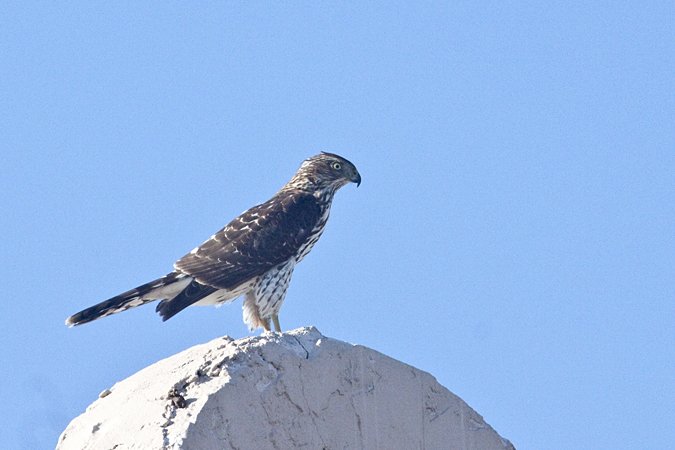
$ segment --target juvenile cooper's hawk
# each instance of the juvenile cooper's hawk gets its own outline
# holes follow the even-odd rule
[[[206,305],[227,303],[244,294],[243,308],[244,322],[253,330],[261,327],[270,332],[270,318],[273,322],[276,330],[280,331],[278,316],[295,266],[309,253],[321,235],[327,223],[334,194],[341,187],[350,182],[360,185],[361,177],[354,165],[346,159],[332,153],[323,153],[305,160],[293,178],[268,201],[247,210],[209,239],[176,262],[174,271],[163,277],[138,287],[77,313],[66,320],[66,324],[73,326],[82,324],[160,299],[156,309],[165,321],[192,304]]]

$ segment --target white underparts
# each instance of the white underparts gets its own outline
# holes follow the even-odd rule
[[[151,300],[155,300],[175,297],[187,287],[193,279],[192,277],[186,277],[172,283],[155,289],[142,296],[143,299]]]
[[[243,315],[244,321],[249,327],[252,330],[266,326],[269,327],[269,320],[274,316],[278,315],[284,300],[292,275],[296,262],[295,258],[291,258],[290,260],[274,267],[264,274],[256,279],[252,288],[247,292],[243,302]]]
[[[231,290],[223,289],[218,290],[196,302],[195,305],[203,306],[212,305],[219,305],[233,301],[251,289],[255,280],[251,280]]]

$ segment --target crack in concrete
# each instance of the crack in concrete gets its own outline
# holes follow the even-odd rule
[[[306,396],[304,383],[302,379],[302,363],[298,363],[298,369],[300,373],[300,381],[301,393],[306,405],[310,417],[322,444],[322,448],[326,448],[326,444],[316,421],[317,413],[313,411]],[[306,353],[309,355],[309,352]]]
[[[292,336],[301,347],[302,347],[306,354],[305,359],[309,359],[310,352],[307,349],[296,336]]]

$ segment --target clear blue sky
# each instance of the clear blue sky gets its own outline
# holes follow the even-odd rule
[[[239,301],[225,308],[190,308],[163,324],[151,305],[70,330],[63,323],[70,314],[169,272],[175,261],[247,208],[268,198],[292,176],[302,160],[324,150],[351,159],[363,175],[362,187],[346,186],[336,197],[327,230],[313,251],[296,269],[280,319],[285,330],[313,324],[327,336],[367,346],[426,371],[467,402],[519,449],[668,449],[675,440],[675,44],[675,4],[661,1],[595,2],[257,2],[31,2],[10,0],[0,3],[0,321],[0,399],[0,435],[7,450],[53,448],[60,433],[102,391],[153,362],[222,335],[247,336]]]

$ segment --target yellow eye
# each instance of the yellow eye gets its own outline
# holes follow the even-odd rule
[[[332,165],[332,167],[336,170],[340,170],[341,168],[341,164],[338,162],[334,162]]]

